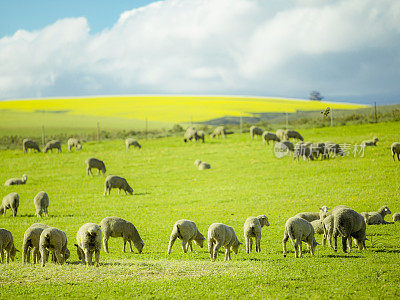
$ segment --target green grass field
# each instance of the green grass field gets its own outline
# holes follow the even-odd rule
[[[142,150],[125,151],[124,141],[119,140],[96,143],[84,143],[82,151],[69,153],[63,144],[63,153],[35,153],[23,154],[21,150],[0,151],[0,182],[26,173],[29,177],[26,185],[10,187],[0,186],[0,197],[15,191],[20,195],[20,208],[15,219],[9,210],[6,217],[0,216],[1,227],[12,231],[17,248],[21,250],[24,231],[33,223],[40,222],[65,230],[72,256],[63,267],[49,263],[43,268],[39,265],[23,265],[20,252],[13,263],[0,265],[0,298],[127,298],[246,298],[400,298],[400,223],[367,227],[367,252],[355,250],[349,254],[318,246],[314,258],[306,250],[302,259],[295,259],[292,244],[288,243],[289,257],[282,256],[283,227],[287,219],[300,211],[317,211],[322,204],[331,207],[341,204],[347,205],[358,211],[374,211],[383,205],[388,205],[392,212],[400,212],[400,163],[392,160],[389,147],[392,142],[400,140],[400,122],[350,126],[301,130],[302,135],[309,141],[335,141],[339,143],[358,144],[363,140],[378,136],[380,140],[377,147],[370,147],[365,150],[365,157],[346,156],[324,161],[295,162],[289,157],[279,159],[274,156],[271,146],[265,147],[260,140],[251,141],[248,134],[234,134],[223,140],[206,140],[205,144],[183,143],[181,138],[169,138],[142,140]],[[240,241],[244,243],[243,224],[247,217],[267,214],[271,226],[262,229],[261,253],[246,254],[244,244],[237,255],[232,254],[232,261],[225,262],[221,251],[216,262],[211,263],[206,249],[194,246],[194,253],[183,254],[177,240],[170,256],[165,255],[173,223],[183,218],[195,221],[200,231],[206,236],[209,225],[218,221],[233,227]],[[80,226],[88,222],[98,223],[106,216],[118,216],[133,222],[145,243],[143,254],[122,252],[122,238],[109,240],[110,253],[101,252],[101,267],[89,267],[79,264],[74,245],[76,233]],[[134,196],[118,195],[114,189],[109,196],[103,196],[105,176],[86,177],[84,160],[92,155],[105,161],[108,173],[125,177],[134,189]],[[41,219],[34,217],[33,197],[43,189],[50,196],[49,217]],[[193,164],[197,157],[212,164],[212,170],[198,171]]]

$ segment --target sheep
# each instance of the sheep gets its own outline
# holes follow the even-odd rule
[[[366,146],[377,146],[377,142],[380,140],[376,137],[374,139],[370,140],[368,140],[362,141],[361,145],[365,147]]]
[[[365,243],[366,237],[366,224],[362,215],[349,208],[341,208],[333,212],[334,225],[333,230],[334,247],[334,251],[337,252],[337,238],[340,234],[342,237],[342,244],[343,252],[346,253],[347,251],[347,240],[354,239],[359,249],[359,250],[366,249]]]
[[[68,139],[67,143],[68,147],[68,151],[71,152],[71,149],[74,148],[76,149],[74,150],[81,150],[82,148],[82,144],[80,140],[73,138],[69,138],[71,139]]]
[[[322,221],[319,219],[317,219],[312,221],[309,223],[313,226],[315,234],[322,234],[324,233],[324,229]]]
[[[302,212],[295,215],[294,217],[297,217],[302,218],[308,221],[309,222],[320,219],[322,220],[321,217],[322,214],[326,214],[329,209],[327,206],[321,206],[323,207],[319,208],[319,212]]]
[[[367,225],[374,225],[385,224],[389,224],[389,222],[386,222],[384,219],[385,216],[392,213],[391,212],[390,210],[387,206],[383,206],[376,212],[362,212],[361,214],[364,218],[365,221]]]
[[[131,138],[127,138],[125,142],[126,146],[126,151],[128,151],[130,147],[131,146],[135,147],[139,149],[141,149],[141,146],[136,139]]]
[[[312,144],[311,143],[307,143],[299,142],[294,146],[293,154],[293,158],[295,161],[296,157],[298,162],[301,155],[303,158],[303,160],[314,160],[314,158],[312,154],[312,147],[311,149]]]
[[[191,140],[195,141],[195,142],[197,141],[196,137],[197,135],[197,131],[195,127],[188,127],[184,135],[184,139],[183,139],[185,143]]]
[[[314,256],[315,247],[319,244],[315,241],[314,233],[315,235],[314,229],[311,223],[302,218],[296,217],[290,217],[285,224],[284,237],[282,241],[283,249],[283,255],[285,258],[287,253],[286,246],[287,240],[290,238],[294,246],[295,254],[295,258],[302,257],[302,241],[306,242],[312,256]]]
[[[255,126],[251,126],[250,129],[250,133],[251,139],[254,139],[255,136],[257,139],[257,136],[262,136],[263,132],[263,130]]]
[[[328,154],[328,152],[326,148],[325,143],[313,143],[311,146],[311,155],[313,155],[314,159],[318,159],[318,158],[321,154],[321,160],[326,159],[329,157]]]
[[[97,224],[91,223],[86,223],[80,227],[77,233],[77,244],[74,245],[77,247],[77,252],[78,258],[85,264],[86,262],[88,267],[92,264],[92,260],[93,252],[95,253],[95,257],[96,267],[99,267],[100,252],[102,244],[102,233],[100,228]]]
[[[336,211],[343,208],[348,208],[349,210],[349,207],[344,205],[339,205],[335,207],[331,209],[330,209],[326,206],[321,207],[320,210],[319,215],[320,213],[320,218],[321,222],[323,220],[330,215],[331,215]]]
[[[47,225],[38,223],[34,223],[36,224],[33,224],[26,230],[24,234],[23,247],[23,263],[29,263],[30,261],[30,253],[32,249],[33,251],[33,263],[36,264],[41,258],[39,248],[40,236],[43,230],[50,227]]]
[[[210,135],[211,138],[217,137],[219,140],[219,136],[222,136],[224,139],[226,135],[233,134],[233,132],[230,132],[226,131],[225,126],[219,126],[214,129],[214,130]]]
[[[127,182],[125,178],[120,177],[113,175],[109,175],[105,180],[105,188],[104,195],[110,195],[111,189],[114,188],[118,188],[118,194],[120,194],[121,189],[125,191],[125,194],[129,193],[131,195],[133,194],[133,190],[129,184]]]
[[[262,135],[262,138],[264,145],[266,141],[269,146],[269,141],[279,142],[281,141],[279,137],[277,137],[277,135],[273,133],[266,131],[264,131]]]
[[[27,184],[26,183],[28,178],[26,174],[23,174],[22,178],[13,178],[9,179],[5,182],[4,186],[19,185]]]
[[[392,217],[393,222],[400,221],[400,213],[394,213]]]
[[[55,261],[61,265],[65,262],[66,258],[67,248],[67,236],[63,231],[53,227],[49,227],[44,229],[40,235],[39,246],[41,256],[42,264],[41,264],[43,268],[48,260],[49,253],[50,251],[55,258]]]
[[[49,141],[45,146],[43,150],[44,153],[47,153],[48,150],[51,150],[51,153],[53,149],[58,149],[58,153],[62,152],[61,146],[61,142],[57,140],[51,140],[53,141]]]
[[[299,140],[304,141],[303,137],[296,131],[287,129],[284,133],[285,138],[288,140],[291,138],[293,138]]]
[[[293,152],[294,150],[294,145],[290,142],[286,140],[283,141],[279,142],[278,141],[275,145],[275,148],[280,149],[283,151],[284,151],[288,150]]]
[[[211,261],[213,262],[216,260],[219,248],[224,247],[226,248],[225,255],[225,261],[232,259],[230,254],[231,248],[237,255],[239,247],[242,243],[240,243],[237,237],[233,228],[224,224],[220,223],[214,223],[209,226],[208,232],[208,253],[209,251]]]
[[[42,191],[41,190],[34,198],[34,203],[36,211],[35,210],[35,215],[39,217],[42,217],[42,213],[44,213],[45,216],[48,217],[48,210],[49,202],[49,198],[46,192]]]
[[[333,215],[329,215],[320,222],[322,222],[323,230],[323,234],[322,245],[324,246],[326,245],[326,241],[328,241],[328,246],[332,248],[333,248],[332,238],[333,234],[334,224],[334,219]],[[352,247],[352,239],[350,238],[347,240],[350,251],[351,251]]]
[[[104,176],[105,172],[106,174],[106,168],[104,162],[95,158],[88,158],[85,162],[87,166],[87,174],[89,177],[89,172],[93,177],[93,174],[91,170],[93,168],[98,169],[98,174],[100,174],[100,170]]]
[[[260,242],[261,240],[261,230],[263,226],[269,226],[268,218],[264,215],[260,215],[256,217],[251,217],[247,218],[244,224],[244,235],[246,247],[246,253],[248,253],[252,251],[253,237],[255,238],[256,252],[261,252]]]
[[[338,155],[337,154],[343,157],[345,156],[345,152],[343,151],[339,145],[339,144],[328,141],[324,143],[326,148],[327,154],[328,158],[329,157],[329,153],[333,153],[334,155]]]
[[[201,139],[204,144],[205,140],[205,132],[203,130],[199,130],[195,135],[195,141],[199,140]]]
[[[210,169],[211,167],[211,165],[205,162],[203,162],[199,159],[198,159],[194,162],[194,166],[195,164],[198,168],[200,170]]]
[[[9,263],[10,257],[13,262],[17,251],[18,252],[20,251],[16,249],[14,244],[13,237],[10,231],[6,230],[7,229],[0,228],[0,245],[1,263],[5,262],[4,261],[4,252],[5,250],[6,254],[7,263]]]
[[[400,143],[399,143],[396,142],[391,145],[391,152],[393,160],[395,161],[395,153],[397,156],[399,162],[400,160]]]
[[[285,130],[281,129],[279,129],[276,131],[276,135],[280,140],[284,140],[287,139],[285,135]]]
[[[182,242],[182,249],[184,253],[187,253],[189,246],[192,252],[193,251],[192,244],[192,240],[199,246],[203,249],[203,244],[205,239],[203,235],[199,231],[196,226],[195,222],[188,220],[179,220],[174,224],[170,238],[168,247],[167,254],[170,254],[173,244],[178,237]]]
[[[19,205],[19,195],[16,193],[14,192],[7,195],[3,198],[2,203],[0,207],[0,214],[6,215],[6,210],[10,208],[13,212],[13,216],[16,217]]]
[[[131,252],[133,252],[131,241],[133,241],[134,245],[140,254],[143,251],[144,243],[134,225],[130,222],[118,217],[105,217],[99,225],[104,233],[103,239],[104,251],[108,254],[108,241],[109,237],[123,237],[123,251],[125,254],[125,246],[128,241],[129,243]]]
[[[36,142],[31,140],[27,138],[26,137],[23,141],[23,152],[27,153],[26,152],[31,149],[35,150],[37,152],[41,152],[41,151],[37,143]]]

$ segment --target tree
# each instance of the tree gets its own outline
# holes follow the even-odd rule
[[[309,99],[311,100],[320,101],[324,98],[319,91],[312,91],[310,94],[310,95]]]

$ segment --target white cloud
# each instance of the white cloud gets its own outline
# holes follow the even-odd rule
[[[63,19],[39,31],[29,32],[20,30],[12,36],[0,39],[0,98],[124,93],[202,93],[275,95],[306,97],[310,90],[319,89],[326,95],[365,95],[381,93],[400,95],[398,84],[400,72],[400,2],[387,0],[378,1],[368,0],[335,1],[295,0],[290,2],[254,0],[167,0],[153,3],[141,8],[123,12],[113,27],[97,34],[92,34],[85,18]]]

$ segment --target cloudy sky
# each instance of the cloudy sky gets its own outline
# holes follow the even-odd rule
[[[0,99],[119,94],[226,94],[307,98],[311,90],[319,90],[326,99],[367,103],[400,103],[400,0],[357,0],[335,1],[312,0],[201,0],[129,1],[105,1],[3,0],[0,15]]]

